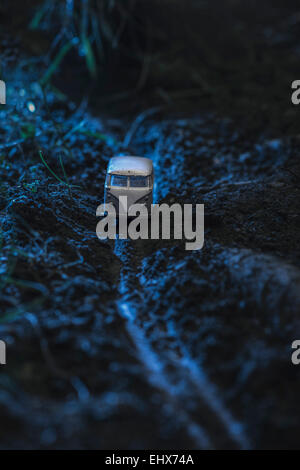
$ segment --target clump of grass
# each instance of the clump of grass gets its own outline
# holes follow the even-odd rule
[[[59,157],[59,161],[65,180],[61,179],[49,166],[44,157],[42,151],[39,151],[39,155],[44,165],[54,178],[62,184],[68,187],[68,188],[70,192],[72,188],[79,188],[79,186],[75,185],[71,185],[69,182],[62,159],[61,154]]]
[[[29,30],[47,30],[52,37],[52,44],[48,56],[49,66],[39,82],[44,86],[48,84],[64,59],[71,49],[75,48],[80,56],[85,60],[86,66],[91,78],[96,79],[100,69],[108,61],[112,51],[117,52],[123,35],[129,26],[133,28],[132,15],[136,1],[130,0],[82,0],[77,2],[68,0],[41,0],[28,25]],[[133,54],[134,48],[129,47],[126,54]],[[134,43],[138,42],[134,37]]]

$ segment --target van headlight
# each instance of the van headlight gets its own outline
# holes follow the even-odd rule
[[[146,195],[139,199],[134,203],[138,204],[146,204],[149,200],[150,194],[146,194]]]
[[[110,193],[107,192],[106,194],[105,201],[107,203],[117,203],[119,202],[118,198]]]

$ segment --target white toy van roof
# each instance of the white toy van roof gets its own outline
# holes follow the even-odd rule
[[[147,158],[131,156],[120,156],[116,157],[113,157],[110,159],[107,172],[110,174],[123,175],[136,175],[147,176],[151,175],[153,171],[153,167],[152,160]]]

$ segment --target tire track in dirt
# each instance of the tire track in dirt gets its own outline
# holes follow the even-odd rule
[[[124,267],[121,272],[120,283],[120,298],[117,302],[118,311],[125,320],[128,333],[135,346],[138,357],[143,366],[150,384],[161,391],[164,395],[167,403],[172,403],[176,415],[174,419],[179,421],[185,428],[187,433],[193,441],[196,448],[220,448],[224,447],[245,449],[249,448],[250,444],[241,424],[236,420],[222,402],[221,395],[215,385],[210,382],[206,374],[190,356],[184,344],[177,338],[180,351],[180,359],[175,362],[167,350],[157,352],[143,329],[137,324],[136,319],[143,317],[145,308],[142,303],[143,292],[139,292],[134,279],[135,274],[125,266],[134,266],[143,254],[122,241],[116,240],[115,254],[120,256]]]

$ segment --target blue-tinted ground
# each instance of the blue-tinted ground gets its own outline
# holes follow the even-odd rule
[[[251,1],[246,12],[239,1],[222,11],[223,25],[215,34],[220,8],[213,9],[202,1],[203,10],[197,14],[205,39],[194,45],[199,64],[182,49],[172,71],[148,72],[149,87],[117,102],[107,100],[99,89],[90,103],[78,105],[76,84],[69,89],[74,101],[64,100],[57,90],[48,89],[44,96],[37,82],[41,74],[41,51],[31,50],[38,41],[13,39],[8,21],[1,40],[8,91],[8,105],[1,107],[0,135],[1,179],[1,309],[0,338],[7,342],[7,365],[0,368],[0,448],[10,448],[195,449],[206,448],[299,448],[300,368],[291,364],[291,342],[300,337],[299,320],[300,307],[299,112],[290,102],[290,81],[299,78],[298,14],[292,2],[267,2],[259,11]],[[201,251],[185,251],[184,242],[163,240],[100,242],[96,236],[96,208],[102,201],[106,165],[110,157],[119,153],[144,155],[154,160],[156,181],[155,202],[205,203],[205,245]],[[203,88],[189,82],[182,69],[187,70],[185,61],[196,69]],[[75,65],[66,63],[56,81],[61,85]],[[193,52],[192,45],[181,36],[180,43]],[[195,26],[195,14],[191,14],[189,24]],[[48,168],[67,184],[59,183]],[[47,167],[38,156],[41,148]],[[241,42],[230,35],[234,30]],[[211,33],[216,42],[207,42]],[[172,50],[167,57],[180,53]],[[222,43],[228,56],[223,56]]]

